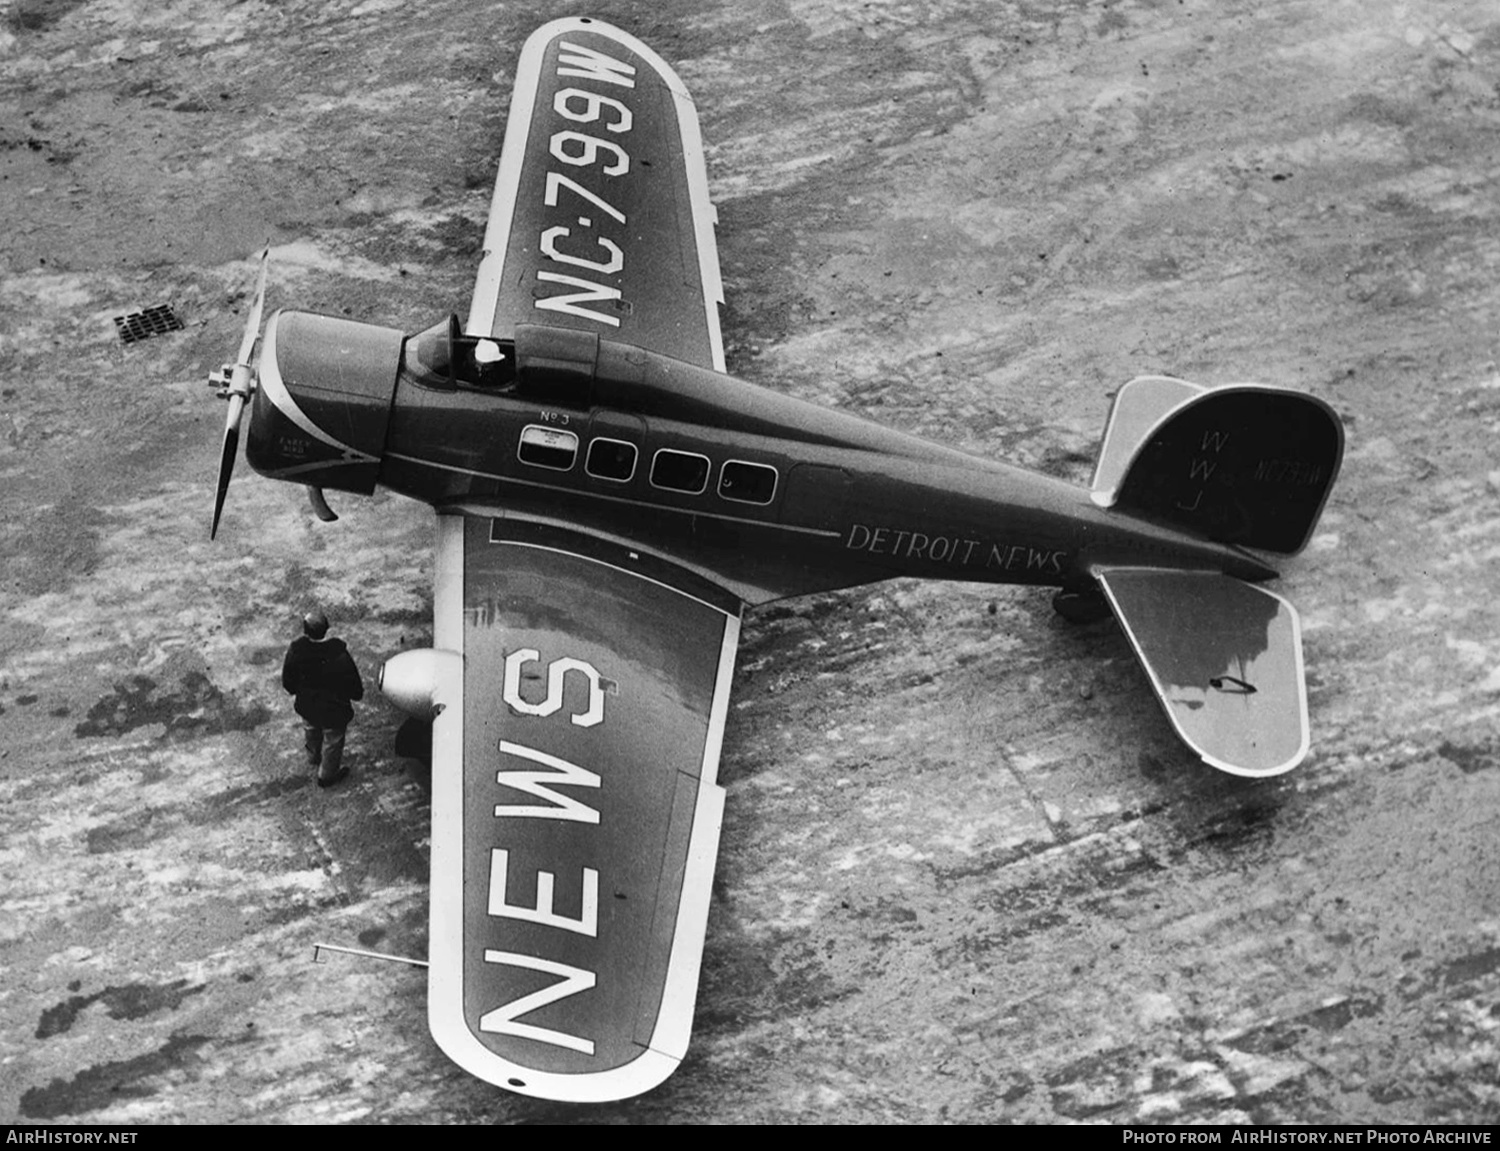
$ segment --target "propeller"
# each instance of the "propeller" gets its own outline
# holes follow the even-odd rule
[[[218,396],[228,400],[229,404],[218,472],[217,489],[210,538],[215,538],[238,450],[239,429],[244,410],[257,385],[257,378],[250,362],[260,335],[260,323],[263,311],[269,255],[269,244],[261,255],[256,291],[250,308],[236,361],[210,374],[209,383],[219,387]]]

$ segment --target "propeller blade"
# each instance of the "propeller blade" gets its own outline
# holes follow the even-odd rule
[[[256,290],[248,316],[242,340],[236,360],[240,364],[248,364],[256,342],[259,338],[260,324],[263,311],[270,248],[268,244],[263,251],[261,257]]]
[[[256,387],[256,378],[249,362],[259,338],[265,297],[270,248],[268,243],[261,255],[255,293],[247,315],[244,332],[235,363],[224,368],[219,375],[222,379],[222,389],[219,394],[228,399],[229,406],[221,452],[214,511],[210,535],[211,540],[215,538],[233,471],[238,448],[240,424],[246,404]]]
[[[244,397],[233,393],[229,398],[229,410],[221,452],[221,457],[218,473],[216,498],[210,536],[211,540],[215,538],[237,454],[239,434],[239,425],[244,406]]]

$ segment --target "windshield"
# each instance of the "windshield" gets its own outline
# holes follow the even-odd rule
[[[443,389],[468,388],[490,391],[507,391],[513,386],[515,379],[513,346],[511,342],[465,335],[460,331],[457,316],[450,317],[407,339],[404,351],[404,369],[414,381],[424,386]]]

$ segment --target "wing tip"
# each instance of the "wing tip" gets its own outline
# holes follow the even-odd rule
[[[460,1013],[451,1014],[435,987],[429,991],[429,1032],[444,1055],[468,1074],[510,1092],[551,1101],[574,1103],[607,1103],[632,1098],[658,1087],[674,1073],[682,1058],[650,1047],[642,1048],[639,1055],[624,1064],[603,1071],[572,1073],[543,1071],[513,1062],[489,1050],[469,1033]],[[438,977],[434,969],[431,978],[435,983]]]

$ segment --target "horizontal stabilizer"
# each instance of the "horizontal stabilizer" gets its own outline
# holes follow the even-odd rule
[[[1305,757],[1310,742],[1299,623],[1293,607],[1278,595],[1221,573],[1135,568],[1095,568],[1099,580],[1178,735],[1209,765],[1238,776],[1264,777],[1289,771]]]

